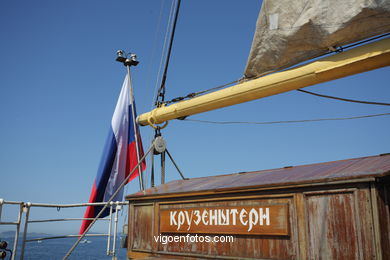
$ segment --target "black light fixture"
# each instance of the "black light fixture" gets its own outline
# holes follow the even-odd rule
[[[126,66],[137,66],[139,62],[137,61],[137,57],[135,54],[131,53],[126,54],[123,50],[118,50],[117,52],[117,56],[116,61],[123,63]]]
[[[0,249],[6,249],[8,245],[9,244],[5,241],[0,241]]]
[[[118,50],[117,52],[117,56],[116,61],[123,63],[127,60],[126,59],[124,56],[124,51],[122,50]]]
[[[12,250],[8,249],[7,250],[8,243],[5,241],[0,241],[0,259],[4,259],[7,255],[6,251],[9,252],[10,252],[10,260],[12,257]]]

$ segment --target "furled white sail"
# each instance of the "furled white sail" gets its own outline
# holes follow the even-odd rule
[[[328,51],[333,48],[381,34],[390,32],[390,0],[293,0],[263,0],[262,7],[257,21],[256,30],[253,41],[245,72],[246,78],[253,78],[267,72],[290,66],[315,57]]]

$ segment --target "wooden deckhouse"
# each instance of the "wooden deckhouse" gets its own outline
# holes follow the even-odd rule
[[[128,258],[212,259],[390,259],[390,154],[275,169],[173,181],[126,197],[130,203],[129,215]],[[233,242],[215,242],[185,241],[185,237],[198,237],[233,236]],[[162,241],[161,236],[171,236],[172,242]],[[179,239],[172,241],[176,235]]]

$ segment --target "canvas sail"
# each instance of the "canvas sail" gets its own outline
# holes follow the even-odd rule
[[[381,34],[390,32],[390,0],[294,0],[264,0],[256,25],[256,30],[245,71],[245,78],[253,78],[268,72],[288,67],[327,52],[333,48]]]

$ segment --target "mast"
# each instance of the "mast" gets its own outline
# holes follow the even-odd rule
[[[254,100],[317,84],[352,75],[383,67],[390,65],[390,37],[373,43],[362,46],[328,57],[323,58],[302,66],[281,72],[276,73],[252,80],[243,82],[233,86],[171,105],[158,107],[149,112],[140,115],[137,119],[138,124],[143,126],[148,125],[160,124],[170,120],[188,116]]]

